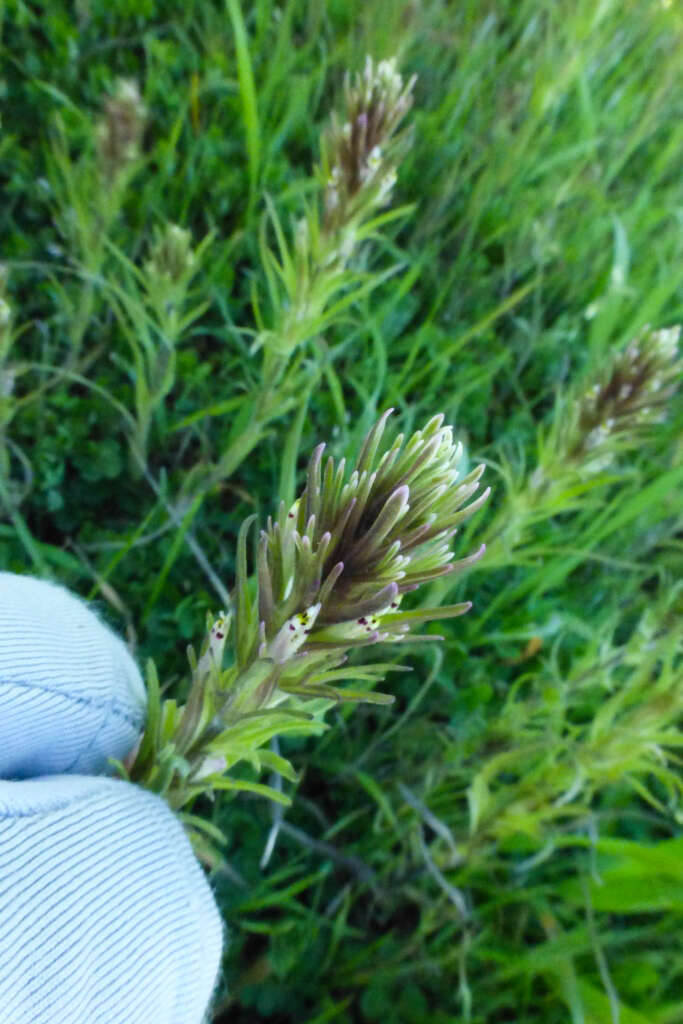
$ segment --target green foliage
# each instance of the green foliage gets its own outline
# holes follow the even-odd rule
[[[3,98],[0,319],[0,568],[54,577],[97,603],[149,668],[150,716],[135,762],[117,767],[173,800],[206,864],[231,934],[214,1019],[305,1024],[358,1022],[675,1024],[682,1016],[680,821],[682,433],[673,327],[683,319],[681,203],[683,21],[678,6],[654,0],[424,1],[284,0],[33,5],[7,0],[0,8]],[[263,527],[307,485],[304,462],[322,438],[334,460],[356,458],[369,428],[388,407],[406,437],[441,412],[463,448],[459,481],[482,461],[493,495],[456,536],[456,558],[486,540],[486,557],[405,597],[401,607],[435,643],[353,658],[321,684],[370,693],[391,668],[392,707],[335,703],[327,691],[313,707],[268,708],[198,757],[197,737],[215,724],[215,693],[244,669],[242,713],[269,675],[253,649],[258,623],[250,515]],[[333,168],[370,167],[364,146],[344,147],[343,120],[356,115],[368,53],[378,66],[394,57],[414,105],[392,121],[381,174],[364,190],[345,189],[346,221],[329,214]],[[233,665],[216,657],[214,629],[222,607],[246,624]],[[428,609],[473,601],[469,615],[432,626]],[[389,96],[403,95],[383,64]],[[395,167],[391,192],[375,188]]]

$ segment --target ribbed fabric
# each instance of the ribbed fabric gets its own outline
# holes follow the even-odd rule
[[[34,580],[0,573],[0,760],[6,780],[0,782],[0,1024],[201,1024],[218,974],[223,941],[221,921],[208,883],[179,821],[159,797],[118,779],[64,773],[17,780],[34,766],[60,764],[74,773],[83,764],[105,765],[107,756],[125,757],[144,721],[144,689],[136,667],[124,647],[80,601],[62,589]]]
[[[221,922],[210,890],[181,826],[161,799],[121,780],[62,775],[40,780],[0,783],[0,1021],[10,1024],[200,1024],[217,977],[222,943]]]
[[[102,624],[89,608],[65,589],[46,582],[0,572],[0,778],[26,778],[63,772],[104,773],[108,756],[122,759],[133,745],[145,722],[145,689],[138,669],[121,640]]]

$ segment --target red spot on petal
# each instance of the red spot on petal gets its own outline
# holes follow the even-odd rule
[[[216,634],[215,634],[217,639],[223,639],[224,637],[224,633],[220,632],[216,632]]]
[[[289,626],[289,630],[291,631],[295,631],[296,629],[296,627],[292,624],[290,622]]]

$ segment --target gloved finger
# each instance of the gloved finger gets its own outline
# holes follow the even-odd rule
[[[87,774],[107,771],[107,758],[123,759],[136,742],[145,722],[146,694],[140,672],[122,641],[78,598],[64,588],[42,580],[0,572],[0,778],[21,778],[67,772]]]
[[[61,775],[20,782],[0,781],[0,1018],[13,1024],[96,1024],[200,1024],[215,986],[222,950],[222,924],[211,890],[180,823],[160,797],[117,779]]]

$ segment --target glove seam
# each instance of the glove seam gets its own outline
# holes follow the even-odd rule
[[[145,716],[143,712],[135,713],[119,705],[119,698],[110,696],[99,698],[80,696],[68,693],[29,681],[18,679],[2,680],[2,686],[15,686],[19,688],[39,691],[64,700],[73,704],[83,705],[98,710],[108,709],[114,714],[131,726],[138,728],[142,725]]]
[[[60,799],[55,803],[38,807],[8,811],[0,809],[0,821],[12,820],[21,818],[42,817],[47,817],[52,814],[70,809],[76,803],[79,807],[87,805],[101,798],[101,790],[85,794],[78,792]],[[93,781],[99,781],[102,777],[92,776]],[[42,778],[48,780],[53,777],[47,776]],[[107,780],[106,781],[116,782],[119,780]],[[79,776],[71,776],[72,779]],[[38,780],[27,780],[32,782]]]

